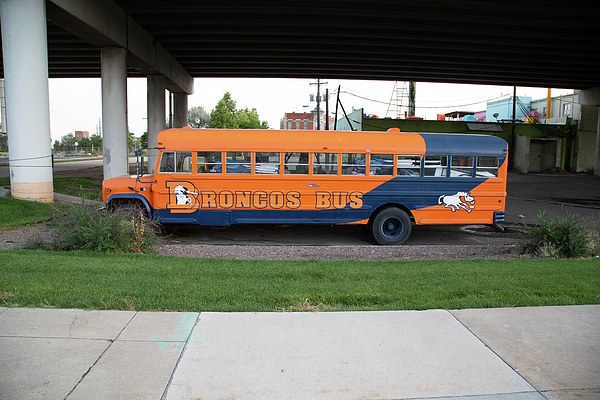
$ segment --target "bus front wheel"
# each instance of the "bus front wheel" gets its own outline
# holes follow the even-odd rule
[[[389,207],[378,213],[372,221],[371,228],[371,232],[375,241],[382,245],[397,245],[402,243],[407,240],[410,235],[412,228],[410,219],[406,212],[401,209],[394,207]]]

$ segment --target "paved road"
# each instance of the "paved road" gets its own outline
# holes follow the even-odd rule
[[[68,162],[57,162],[62,160],[56,159],[54,165],[54,171],[59,172],[64,171],[77,170],[81,169],[94,167],[103,165],[103,160],[100,156],[99,158],[91,160],[79,160],[77,161],[71,160]],[[10,172],[8,165],[4,166],[0,166],[0,178],[4,177],[8,177]],[[0,164],[8,163],[7,159],[3,162],[0,158]]]

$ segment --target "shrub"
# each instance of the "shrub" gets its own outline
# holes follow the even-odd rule
[[[541,212],[538,217],[540,221],[540,225],[529,229],[529,233],[530,240],[524,245],[523,249],[524,253],[532,254],[538,257],[553,258],[569,258],[596,255],[600,250],[599,234],[598,229],[592,229],[584,225],[582,219],[577,219],[574,215],[570,214],[563,218]]]
[[[145,218],[139,210],[120,210],[114,211],[100,210],[82,203],[80,206],[73,207],[64,217],[56,219],[53,225],[55,231],[54,240],[48,247],[57,250],[80,250],[133,253],[144,253],[150,251],[151,246],[155,243],[157,234],[157,224]]]

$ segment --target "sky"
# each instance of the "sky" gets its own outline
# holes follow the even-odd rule
[[[256,108],[261,120],[266,120],[271,128],[278,129],[285,112],[309,112],[316,107],[316,101],[310,102],[310,94],[316,94],[316,80],[301,79],[223,78],[195,78],[194,83],[194,94],[188,97],[188,107],[203,106],[209,113],[228,90],[239,108]],[[97,133],[101,117],[101,79],[88,78],[72,79],[49,79],[51,131],[52,141],[59,140],[64,135],[80,130]],[[513,95],[513,86],[448,84],[416,82],[416,116],[435,120],[437,115],[455,111],[484,111],[488,102]],[[330,93],[329,109],[333,115],[335,108],[337,91],[340,87],[340,100],[347,113],[362,107],[365,113],[382,117],[396,117],[397,108],[389,103],[395,96],[395,81],[322,80],[321,93],[328,89]],[[147,129],[146,78],[128,78],[128,129],[139,138]],[[547,98],[547,88],[517,87],[517,96],[529,96],[535,99]],[[571,89],[552,89],[552,97],[573,93]],[[407,93],[408,83],[398,82],[399,91]],[[402,116],[407,109],[403,106],[400,111]],[[325,110],[325,104],[321,102],[321,108]],[[342,116],[340,108],[338,120]]]

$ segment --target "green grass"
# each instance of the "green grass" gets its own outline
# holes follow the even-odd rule
[[[272,261],[201,259],[140,255],[79,252],[53,252],[18,250],[0,251],[0,305],[26,307],[47,307],[68,308],[247,312],[314,309],[325,311],[363,310],[446,309],[589,304],[600,304],[600,265],[598,259],[562,260],[486,260],[383,262],[341,261]]]
[[[5,197],[0,197],[0,227],[12,227],[26,225],[49,220],[53,217],[56,210],[49,204],[14,199],[9,196]]]

